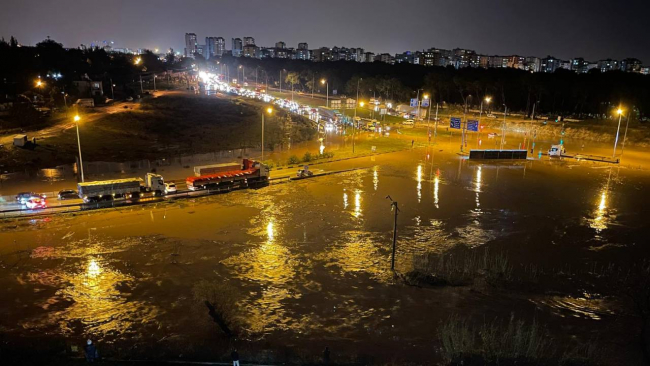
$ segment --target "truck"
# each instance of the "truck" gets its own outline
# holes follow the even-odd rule
[[[243,159],[242,164],[238,164],[234,169],[205,174],[186,178],[187,188],[192,191],[202,190],[206,189],[219,191],[224,190],[230,191],[234,188],[244,188],[261,184],[268,182],[269,172],[269,167],[257,161],[249,159]],[[195,167],[195,172],[198,170]]]
[[[194,173],[196,177],[205,175],[214,174],[221,172],[231,171],[241,169],[241,164],[237,162],[232,162],[228,163],[216,164],[211,165],[199,166],[194,167]]]
[[[95,202],[103,200],[111,200],[115,198],[138,198],[142,192],[153,192],[160,196],[164,191],[164,178],[160,175],[151,173],[147,173],[144,181],[140,178],[128,178],[111,180],[88,182],[78,183],[78,195],[85,202]]]

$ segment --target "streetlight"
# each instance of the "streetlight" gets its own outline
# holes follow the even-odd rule
[[[329,85],[327,80],[323,79],[321,79],[321,83],[322,85],[326,85],[326,107],[329,107]]]
[[[484,98],[484,102],[488,105],[489,108],[489,103],[491,102],[492,98],[488,96]],[[481,105],[479,118],[479,120],[482,114],[483,108],[483,102],[482,100]]]
[[[619,107],[617,111],[617,113],[619,116],[618,126],[616,135],[615,140],[613,153],[612,158],[615,158],[616,150],[617,150],[617,146],[619,135],[623,110]]]
[[[141,88],[141,94],[144,94],[143,89],[142,77],[142,73],[141,72],[139,76]],[[135,65],[139,65],[142,61],[143,60],[139,57],[135,59],[134,63]]]
[[[81,180],[83,184],[84,181],[83,164],[82,159],[80,143],[80,139],[78,123],[80,121],[80,117],[79,115],[75,115],[73,119],[75,122],[76,126],[77,138],[78,142],[79,160],[79,164],[81,176]]]
[[[428,142],[429,144],[431,139],[430,128],[430,117],[431,107],[431,103],[432,102],[428,101],[428,110],[427,114],[428,118],[427,123],[427,136]],[[429,95],[428,94],[424,94],[423,98],[425,99],[423,100],[427,100],[429,99]]]
[[[43,86],[43,84],[41,80],[37,80],[36,83],[36,87],[40,87],[39,88]]]
[[[504,150],[503,149],[505,142],[506,121],[507,110],[507,106],[504,104],[503,103],[504,109],[504,118],[503,122],[502,131],[501,141],[500,150]]]
[[[261,153],[262,157],[261,159],[263,162],[264,158],[264,126],[265,120],[264,118],[265,114],[263,110],[262,117],[262,126],[261,145]],[[269,114],[270,116],[273,112],[273,109],[270,107],[268,107],[265,112]]]

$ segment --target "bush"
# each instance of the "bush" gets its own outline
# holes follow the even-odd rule
[[[288,160],[287,163],[289,165],[299,164],[300,163],[300,159],[296,156],[295,155],[291,155]]]
[[[305,162],[310,162],[312,160],[312,156],[310,152],[306,152],[303,157],[302,161]]]
[[[324,153],[319,155],[318,158],[321,159],[329,159],[334,157],[334,153],[332,152],[326,152]]]

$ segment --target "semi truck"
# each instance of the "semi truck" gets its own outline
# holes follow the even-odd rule
[[[196,177],[204,175],[215,174],[221,172],[231,171],[241,169],[241,164],[237,162],[230,162],[232,163],[215,164],[211,165],[199,166],[194,167],[194,173]]]
[[[90,202],[94,202],[102,200],[111,200],[115,198],[126,198],[139,197],[140,193],[145,192],[153,192],[157,195],[161,195],[165,191],[164,184],[164,180],[162,176],[154,173],[147,173],[144,181],[140,178],[129,178],[110,180],[78,183],[78,194],[86,203]]]
[[[207,189],[214,190],[231,190],[235,188],[242,188],[259,185],[268,181],[269,173],[269,167],[257,161],[249,159],[243,159],[242,164],[235,163],[221,164],[203,167],[195,167],[195,175],[186,179],[187,188],[192,191]],[[197,170],[199,173],[210,172],[206,174],[196,175]],[[209,169],[220,169],[216,173]]]

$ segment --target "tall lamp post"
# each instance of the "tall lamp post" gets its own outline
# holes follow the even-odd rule
[[[615,158],[619,136],[620,128],[621,126],[621,122],[623,111],[619,106],[617,113],[619,116],[618,126],[615,139],[614,148],[612,158]]]
[[[81,181],[83,184],[84,180],[83,165],[81,152],[80,141],[79,129],[78,122],[80,121],[80,117],[79,115],[75,115],[73,119],[74,119],[76,126],[77,138],[78,142],[79,160],[79,164],[81,176]]]
[[[428,101],[429,97],[428,93],[423,95],[424,100],[427,100],[428,104],[427,121],[427,139],[429,145],[430,143],[431,138],[430,127],[430,118],[431,106],[431,102],[429,99]]]
[[[354,140],[355,135],[355,126],[357,115],[357,105],[361,105],[362,108],[363,106],[363,102],[359,102],[359,87],[361,78],[358,79],[357,88],[357,94],[355,106],[354,116],[352,125],[353,127],[353,153],[354,155],[355,143],[354,145],[355,139]]]
[[[321,79],[321,83],[322,85],[326,85],[326,107],[329,108],[329,84],[327,80],[323,79]]]
[[[144,94],[143,89],[142,74],[141,72],[139,76],[141,89],[141,94]],[[143,60],[139,57],[135,59],[134,63],[136,66],[140,64],[142,61]]]
[[[273,112],[273,108],[269,107],[264,111],[262,113],[262,120],[261,148],[261,153],[262,157],[261,159],[263,162],[264,158],[264,132],[265,118],[265,114],[264,112],[268,113],[270,116]]]
[[[504,109],[504,118],[502,128],[502,132],[501,141],[500,150],[504,150],[503,149],[505,142],[506,121],[507,110],[507,106],[504,104],[503,103]]]

